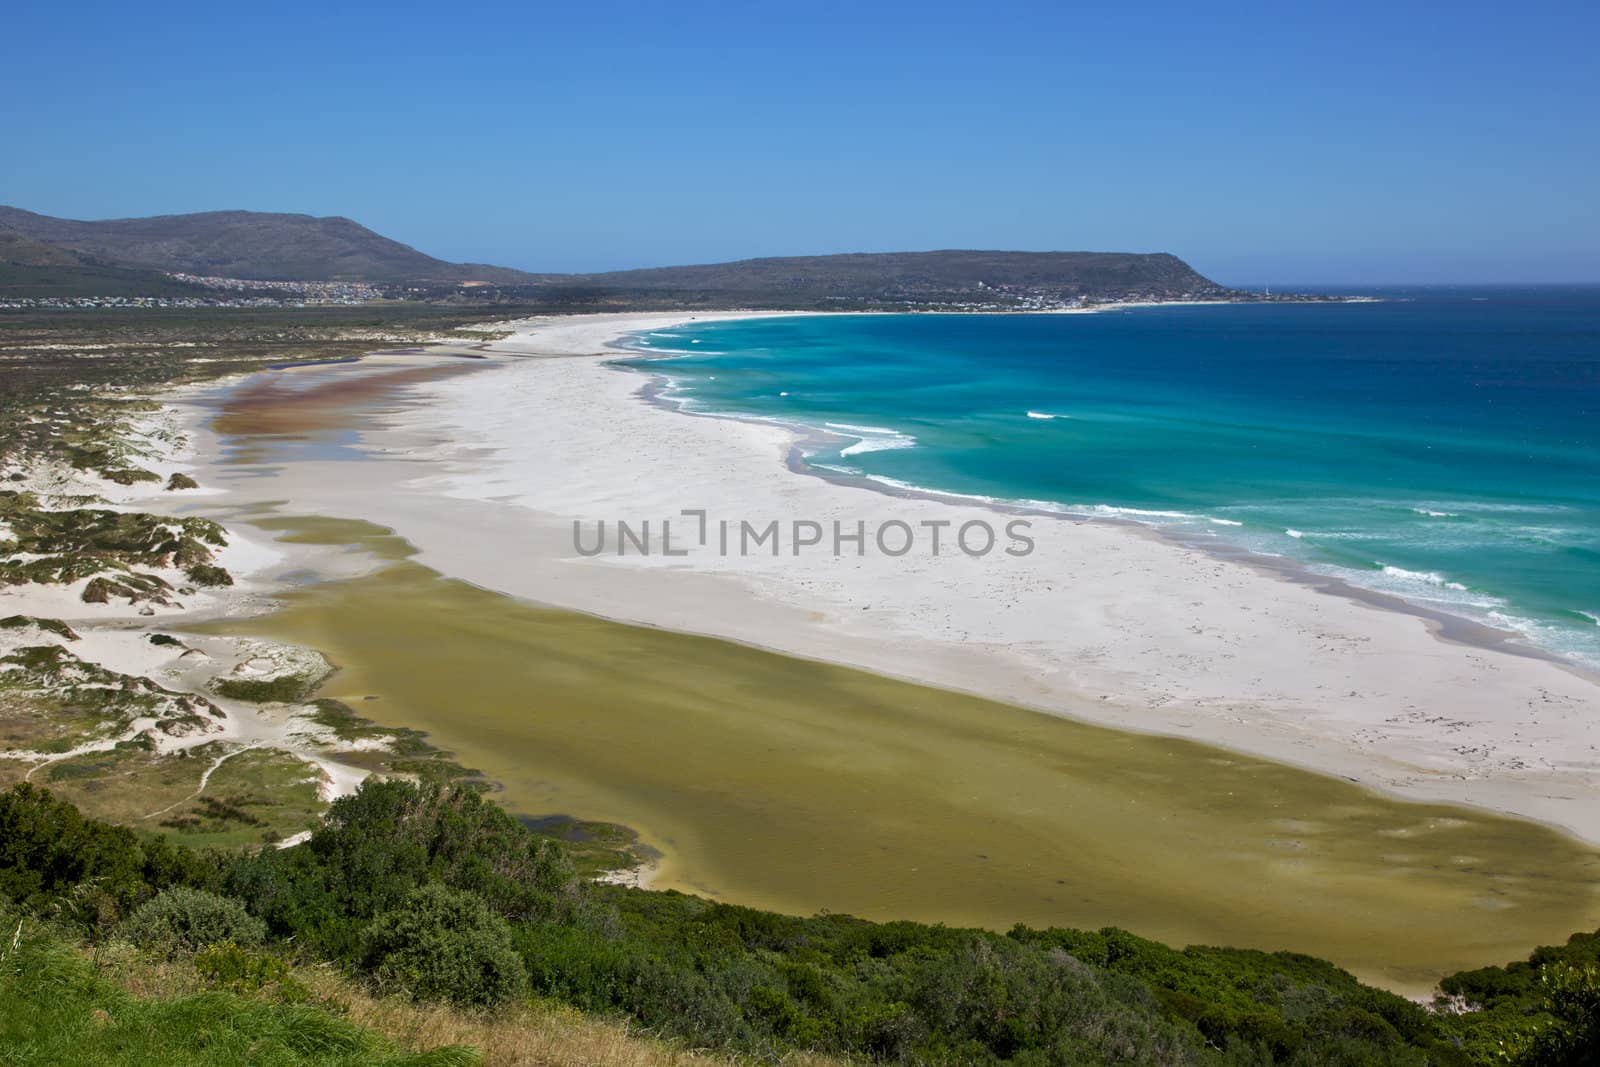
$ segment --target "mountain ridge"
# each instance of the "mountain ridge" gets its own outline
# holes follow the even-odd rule
[[[62,249],[109,266],[261,281],[352,281],[401,283],[410,281],[524,283],[536,279],[525,272],[487,265],[450,263],[383,236],[345,217],[235,210],[90,221],[57,218],[0,205],[0,227],[32,241]]]
[[[566,304],[677,301],[692,305],[743,303],[808,306],[837,302],[957,305],[976,302],[1051,303],[1129,299],[1224,299],[1233,294],[1170,253],[1086,252],[1029,252],[963,249],[770,257],[580,274],[535,273],[492,265],[448,262],[382,235],[346,217],[234,210],[89,221],[58,218],[0,205],[0,273],[87,286],[106,278],[133,289],[173,273],[266,282],[364,282],[431,297],[459,296],[543,300]]]

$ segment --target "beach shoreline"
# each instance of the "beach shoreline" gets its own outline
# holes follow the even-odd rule
[[[1338,596],[1264,572],[1257,563],[1218,558],[1139,526],[1055,516],[1051,544],[1074,549],[1031,556],[1032,569],[986,574],[951,560],[941,572],[882,559],[788,568],[737,561],[578,558],[568,535],[571,522],[616,512],[657,518],[720,499],[726,510],[779,514],[945,509],[940,514],[994,514],[988,506],[891,497],[792,472],[793,431],[719,417],[689,418],[640,398],[641,376],[607,365],[629,354],[613,346],[620,335],[696,321],[753,317],[751,312],[570,316],[519,324],[515,336],[474,350],[490,358],[481,373],[416,387],[419,400],[364,437],[363,448],[391,459],[383,493],[354,486],[336,465],[309,463],[272,486],[306,510],[349,511],[356,493],[361,517],[389,526],[419,549],[418,561],[488,589],[620,621],[697,633],[981,695],[1118,728],[1186,737],[1363,783],[1395,796],[1463,804],[1531,818],[1600,841],[1598,687],[1566,663],[1496,647],[1498,635],[1438,631],[1471,624],[1373,602],[1379,595],[1340,588]],[[1008,608],[1050,609],[1027,589],[1050,578],[1052,564],[1078,600],[1059,623],[1073,642],[1002,617]],[[929,625],[959,609],[977,612],[971,625]],[[894,607],[900,586],[913,591],[914,605]],[[1118,574],[1087,566],[1122,557]],[[469,547],[458,535],[463,521],[478,534]],[[576,484],[560,482],[556,473],[580,472]]]
[[[129,624],[311,652],[335,670],[318,694],[373,715],[372,732],[420,731],[461,766],[478,768],[512,813],[629,827],[646,861],[607,878],[803,915],[824,909],[973,926],[1119,924],[1177,942],[1311,950],[1408,989],[1592,922],[1586,768],[1530,766],[1524,753],[1581,743],[1591,684],[1552,661],[1436,635],[1432,621],[1324,592],[1121,521],[1032,514],[1040,551],[1029,558],[585,556],[572,526],[599,516],[658,519],[689,503],[719,515],[1010,519],[1004,508],[843,483],[797,466],[798,434],[790,425],[677,412],[648,397],[652,367],[618,368],[617,336],[691,317],[631,315],[524,322],[502,343],[374,353],[353,364],[306,364],[165,395],[185,452],[163,457],[207,487],[194,495],[129,499],[126,504],[218,519],[240,547],[235,592]],[[1524,742],[1525,722],[1491,720],[1496,698],[1544,686],[1541,736]],[[1502,917],[1470,945],[1454,945],[1439,923],[1484,910]],[[1392,716],[1397,701],[1455,698],[1478,701],[1456,716]],[[1365,680],[1333,694],[1324,659]],[[352,766],[323,799],[352,790],[364,772]],[[1426,912],[1430,932],[1400,937],[1404,924]],[[598,653],[556,633],[597,634]],[[1179,906],[1156,887],[1188,887]],[[308,754],[345,762],[333,744]],[[870,672],[845,683],[838,667]]]
[[[1391,593],[1364,587],[1336,575],[1314,571],[1299,561],[1262,553],[1218,539],[1189,536],[1170,526],[1108,514],[1047,508],[1033,504],[938,490],[812,464],[808,459],[808,444],[857,438],[791,421],[732,413],[697,410],[671,394],[673,383],[669,374],[632,363],[668,363],[686,353],[657,353],[624,345],[631,332],[607,342],[622,355],[609,362],[620,370],[645,374],[650,379],[637,393],[643,400],[683,416],[784,425],[795,435],[784,460],[790,472],[843,486],[868,490],[894,497],[976,507],[998,514],[1106,525],[1229,562],[1251,566],[1262,573],[1369,606],[1416,617],[1440,640],[1545,661],[1599,685],[1600,672],[1528,641],[1525,635]],[[1162,303],[1118,305],[1122,307],[1160,307]],[[1194,306],[1207,302],[1166,302]]]

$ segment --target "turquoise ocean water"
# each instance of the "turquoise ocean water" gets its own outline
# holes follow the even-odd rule
[[[693,325],[636,336],[630,344],[661,358],[647,367],[670,378],[670,395],[697,411],[772,419],[832,432],[828,443],[809,450],[809,464],[886,483],[1128,518],[1297,560],[1312,569],[1519,632],[1543,647],[1600,668],[1600,291],[1597,287],[1380,291],[1383,302],[1154,308],[1085,315],[942,315],[822,316]]]

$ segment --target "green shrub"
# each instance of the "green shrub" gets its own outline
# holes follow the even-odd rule
[[[590,908],[589,888],[575,877],[571,861],[559,845],[534,833],[471,787],[369,780],[353,795],[335,801],[307,843],[290,850],[268,850],[236,861],[228,875],[229,893],[249,901],[275,932],[346,962],[359,952],[359,931],[377,914],[398,907],[413,889],[434,882],[474,894],[508,921],[573,921]]]
[[[83,818],[72,804],[57,799],[47,790],[25,783],[0,794],[0,895],[37,909],[51,908],[58,914],[92,892],[110,911],[97,904],[92,917],[81,915],[93,925],[112,925],[134,906],[165,886],[179,883],[204,884],[215,874],[197,853],[157,837],[144,837],[130,830]]]
[[[31,627],[60,636],[67,640],[75,641],[80,639],[78,634],[61,620],[20,615],[12,615],[0,619],[0,629],[26,629]]]
[[[135,911],[121,927],[121,935],[139,947],[170,953],[199,950],[209,945],[227,942],[249,947],[260,945],[266,938],[265,924],[248,913],[239,901],[208,892],[179,886],[167,889]]]
[[[234,582],[228,571],[222,567],[212,564],[198,563],[188,567],[185,573],[188,579],[196,585],[207,587],[231,586]]]
[[[1589,1067],[1600,1062],[1600,971],[1593,967],[1577,967],[1563,962],[1541,967],[1538,983],[1544,992],[1540,1007],[1551,1018],[1515,1044],[1511,1060],[1520,1067]]]
[[[474,895],[434,884],[413,891],[399,907],[380,914],[362,934],[361,965],[381,989],[405,992],[416,999],[445,1001],[462,1006],[493,1006],[525,993],[528,979],[524,963],[514,948],[510,926]]]
[[[230,940],[210,945],[199,952],[194,961],[196,970],[209,986],[238,994],[254,994],[269,988],[275,991],[279,1000],[289,1003],[300,1003],[309,999],[309,990],[291,975],[288,964],[282,959],[268,953],[248,951]]]
[[[293,674],[267,679],[227,678],[215,680],[211,686],[219,694],[225,697],[255,703],[296,703],[306,700],[316,688],[317,679]]]
[[[127,469],[107,469],[99,472],[101,477],[107,480],[120,485],[129,486],[139,482],[153,482],[160,481],[159,476],[153,472],[135,468]]]

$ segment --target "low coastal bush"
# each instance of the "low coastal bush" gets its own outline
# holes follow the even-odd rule
[[[294,1003],[303,1002],[310,996],[306,987],[292,976],[289,966],[283,959],[270,953],[250,951],[229,940],[209,945],[197,953],[194,960],[196,972],[210,987],[238,994],[257,994],[269,989],[274,991],[278,1000]]]
[[[230,586],[234,583],[232,577],[225,568],[211,564],[192,564],[185,571],[186,577],[197,586],[208,587],[217,587]]]
[[[80,636],[61,620],[20,615],[13,615],[0,619],[0,629],[22,630],[31,628],[54,634],[70,641],[78,641]]]
[[[381,991],[406,993],[416,999],[448,1002],[461,1007],[486,1007],[501,1004],[526,992],[528,978],[522,959],[513,947],[510,926],[473,895],[436,884],[413,890],[399,906],[379,915],[363,932],[360,967]]]
[[[212,687],[220,696],[254,703],[297,703],[307,700],[316,687],[316,679],[297,675],[285,675],[268,679],[228,678],[219,679],[212,683]]]
[[[308,841],[291,849],[196,854],[89,820],[32,786],[0,795],[0,893],[77,922],[93,936],[107,929],[98,900],[112,913],[166,891],[138,913],[140,923],[194,897],[170,887],[205,890],[206,914],[249,915],[264,924],[272,945],[258,952],[252,934],[191,923],[181,941],[190,948],[209,943],[196,960],[201,976],[215,988],[282,998],[280,953],[327,961],[378,989],[484,1010],[527,993],[597,1014],[626,1018],[666,1037],[776,1060],[799,1050],[885,1063],[1059,1065],[1107,1063],[1412,1067],[1488,1064],[1545,1067],[1595,1062],[1600,933],[1534,952],[1528,961],[1453,975],[1442,984],[1448,1002],[1435,1011],[1362,983],[1331,963],[1298,954],[1202,947],[1175,949],[1121,930],[1015,929],[1006,934],[909,922],[875,923],[839,915],[792,917],[666,892],[590,883],[576,877],[560,845],[534,832],[472,788],[374,781],[336,804]]]
[[[161,479],[156,473],[138,468],[109,468],[99,471],[101,477],[116,484],[127,486],[142,482],[157,482]]]
[[[278,936],[292,936],[332,959],[349,960],[358,952],[362,929],[375,916],[400,905],[412,890],[433,882],[472,893],[497,914],[513,923],[544,920],[568,923],[605,921],[559,844],[531,832],[473,788],[432,783],[416,785],[400,781],[369,781],[356,794],[336,800],[309,841],[295,849],[266,851],[237,859],[226,873],[229,892],[248,900]]]
[[[245,947],[259,946],[266,938],[266,925],[246,910],[241,901],[202,890],[176,886],[164,891],[138,908],[119,928],[120,935],[139,947],[167,954],[196,951],[210,945],[226,942]]]

